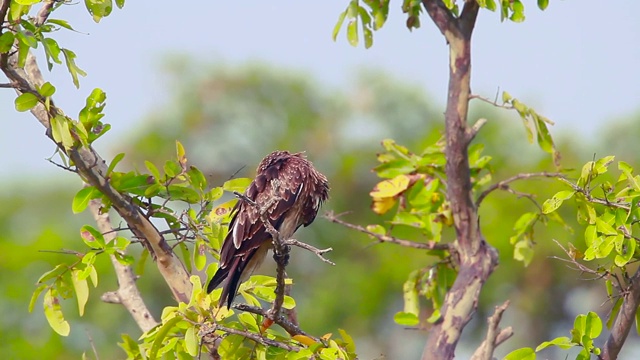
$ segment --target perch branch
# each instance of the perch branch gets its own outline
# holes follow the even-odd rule
[[[112,202],[114,208],[127,223],[136,237],[143,239],[156,259],[157,266],[161,274],[169,286],[177,301],[188,303],[192,287],[189,281],[189,275],[184,266],[171,250],[162,236],[152,223],[144,217],[139,207],[134,204],[129,196],[120,193],[112,187],[107,176],[107,167],[105,162],[94,150],[91,146],[74,146],[68,150],[57,144],[61,150],[73,161],[77,170],[85,182],[94,186]],[[38,121],[47,129],[46,133],[49,138],[55,142],[51,133],[50,118],[61,113],[51,101],[49,109],[46,109],[36,89],[45,82],[33,54],[27,53],[25,67],[21,69],[18,65],[17,52],[11,55],[5,53],[0,55],[0,68],[15,87],[17,94],[31,93],[41,100],[31,111]],[[0,11],[6,6],[6,1],[0,7]]]
[[[296,324],[287,319],[283,314],[275,318],[274,322],[285,330],[288,334],[292,336],[299,335],[304,335],[311,338],[317,342],[322,342],[321,340],[306,333]],[[259,307],[250,306],[249,304],[234,304],[233,307],[238,310],[247,312],[267,317],[270,310],[265,310]]]
[[[499,189],[504,190],[508,189],[508,184],[523,179],[527,179],[537,177],[560,178],[564,178],[564,174],[560,173],[548,172],[540,172],[536,173],[522,173],[498,182],[492,185],[480,194],[476,202],[476,207],[478,207],[487,195],[488,196],[491,192]]]
[[[291,352],[296,351],[301,351],[300,347],[289,345],[279,341],[267,338],[252,332],[227,327],[217,324],[207,324],[202,327],[198,334],[202,339],[206,339],[214,334],[217,329],[225,333],[238,335],[249,339],[257,343],[267,346],[277,347]],[[215,340],[206,342],[213,344]]]
[[[122,304],[132,317],[142,331],[146,332],[154,327],[158,324],[149,311],[136,285],[136,278],[131,267],[120,263],[114,255],[109,255],[115,271],[118,283],[118,289],[104,294],[101,298],[104,302]],[[116,234],[113,230],[108,213],[100,213],[100,209],[102,205],[101,200],[96,199],[89,201],[89,208],[92,215],[97,224],[99,231],[104,234],[105,242],[111,242],[116,238]]]
[[[429,241],[425,243],[421,243],[408,240],[400,239],[386,235],[372,232],[361,226],[349,223],[339,219],[333,212],[328,212],[323,216],[330,221],[342,225],[346,227],[366,234],[376,238],[381,242],[385,242],[407,247],[425,250],[450,250],[450,244],[444,243],[438,243],[433,241]]]
[[[470,360],[492,360],[495,348],[503,342],[513,336],[513,329],[510,327],[503,329],[498,328],[503,314],[509,305],[509,299],[499,306],[496,306],[494,314],[488,318],[488,329],[486,338],[474,353]]]

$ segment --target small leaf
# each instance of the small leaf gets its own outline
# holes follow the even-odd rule
[[[399,175],[392,179],[385,180],[375,185],[373,189],[370,193],[370,196],[374,198],[386,198],[395,196],[405,191],[408,187],[410,183],[410,178],[406,175]]]
[[[594,312],[589,312],[586,317],[585,326],[585,334],[591,339],[596,339],[600,334],[602,330],[602,322],[598,315]]]
[[[66,49],[60,49],[65,57],[66,67],[67,65],[68,70],[71,75],[73,80],[73,84],[79,89],[79,84],[78,75],[82,76],[86,76],[86,72],[85,72],[76,65],[75,61],[76,55],[73,51]]]
[[[568,337],[560,337],[553,339],[554,340],[544,342],[538,346],[535,350],[535,352],[538,352],[550,346],[557,346],[561,348],[562,349],[568,349],[577,345],[577,344],[573,343]]]
[[[49,324],[53,330],[62,336],[68,336],[70,332],[70,326],[68,322],[64,319],[57,295],[56,297],[57,293],[53,288],[49,288],[48,292],[45,292],[43,304],[45,316]]]
[[[31,298],[28,309],[29,312],[32,312],[35,306],[35,304],[37,300],[40,295],[48,286],[47,284],[40,284],[34,291]]]
[[[199,344],[197,337],[194,326],[191,326],[186,330],[184,340],[185,338],[185,348],[189,354],[190,355],[194,357],[198,356]]]
[[[22,112],[28,111],[30,110],[38,104],[38,99],[34,94],[28,93],[23,93],[15,99],[15,107],[17,111]]]
[[[79,279],[78,276],[81,271],[76,269],[72,270],[72,282],[76,293],[76,297],[78,305],[79,311],[79,315],[83,316],[86,303],[87,303],[89,294],[89,289],[88,284],[86,279]]]
[[[356,47],[358,44],[358,35],[357,24],[357,20],[356,18],[352,18],[349,22],[347,26],[347,38],[350,45]]]
[[[346,10],[340,14],[339,17],[339,18],[335,26],[334,27],[332,37],[334,42],[335,40],[336,42],[337,36],[341,28],[347,13],[347,10]]]
[[[570,199],[575,193],[575,191],[565,190],[557,193],[550,199],[546,200],[543,204],[543,213],[546,214],[550,213],[558,209],[562,204],[566,200]]]
[[[401,312],[397,312],[394,316],[394,320],[397,324],[407,326],[415,326],[419,324],[419,320],[418,316],[412,313]]]
[[[15,39],[15,35],[12,32],[8,31],[0,35],[0,53],[6,53],[10,51]]]
[[[125,153],[120,153],[116,155],[110,164],[107,170],[106,176],[108,177],[113,171],[114,170],[116,165],[125,157]]]
[[[90,201],[99,197],[102,195],[99,190],[98,190],[93,186],[88,186],[82,188],[74,197],[72,203],[72,210],[74,214],[82,212],[86,209]]]
[[[226,191],[231,192],[235,191],[240,192],[244,192],[251,182],[251,179],[247,178],[236,178],[226,181],[223,185],[223,189]]]
[[[38,279],[37,283],[39,283],[39,284],[54,278],[58,276],[68,269],[68,267],[64,264],[59,264],[51,270],[45,273]]]
[[[533,349],[528,347],[527,348],[523,348],[515,350],[506,355],[503,360],[534,360],[536,359],[536,355]]]
[[[548,7],[549,1],[550,0],[538,0],[537,3],[540,10],[544,10]]]

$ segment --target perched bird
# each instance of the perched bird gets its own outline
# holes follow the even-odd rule
[[[263,261],[272,245],[272,238],[261,219],[261,209],[265,212],[266,218],[279,233],[282,240],[289,239],[301,225],[307,226],[313,222],[321,205],[328,197],[329,185],[326,177],[315,169],[312,163],[308,161],[303,153],[290,153],[286,151],[276,151],[264,157],[257,169],[257,175],[245,192],[246,198],[252,200],[257,206],[241,198],[233,208],[229,231],[221,248],[219,268],[209,283],[207,289],[210,293],[226,279],[220,299],[221,306],[226,301],[229,308],[239,286]]]

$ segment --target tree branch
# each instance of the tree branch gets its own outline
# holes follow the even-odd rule
[[[536,173],[521,173],[506,179],[498,182],[490,186],[479,195],[476,201],[476,207],[479,207],[484,198],[492,192],[499,189],[505,190],[509,187],[507,185],[515,181],[523,179],[527,179],[537,177],[562,178],[564,178],[564,174],[560,173],[546,172],[540,172]]]
[[[105,161],[96,153],[92,147],[75,146],[68,150],[58,144],[60,148],[74,163],[79,173],[86,182],[94,186],[110,199],[114,208],[128,224],[135,236],[146,241],[151,253],[155,256],[158,269],[170,288],[177,301],[188,303],[192,288],[187,271],[182,263],[175,255],[162,236],[152,223],[144,217],[139,207],[133,204],[132,199],[126,195],[120,193],[112,187],[106,175],[107,169]],[[19,94],[27,92],[35,95],[42,100],[36,89],[43,84],[44,80],[33,55],[30,52],[27,56],[26,64],[24,69],[17,67],[17,54],[10,55],[4,53],[0,57],[0,67],[4,73],[16,85],[16,92]],[[30,111],[47,130],[46,134],[52,141],[50,118],[61,112],[51,103],[48,111],[41,102]]]
[[[423,243],[400,239],[390,236],[372,232],[361,226],[349,223],[339,219],[333,212],[328,212],[323,216],[330,221],[342,225],[346,227],[366,234],[376,238],[381,242],[385,242],[407,247],[425,250],[450,250],[450,244],[446,243],[438,243],[434,241],[430,241]]]
[[[141,296],[136,284],[136,278],[131,267],[120,263],[114,255],[109,255],[115,271],[118,283],[118,289],[104,294],[101,298],[105,302],[122,304],[131,315],[136,323],[143,332],[147,332],[158,324],[146,306]],[[89,202],[89,208],[97,224],[99,231],[104,234],[105,242],[112,242],[116,237],[116,233],[113,231],[108,213],[101,214],[100,211],[102,204],[100,200],[94,199]]]
[[[229,334],[233,334],[242,336],[262,345],[267,346],[277,347],[291,352],[296,351],[301,351],[300,347],[289,345],[279,341],[267,338],[253,332],[240,330],[223,326],[218,324],[206,324],[200,329],[198,336],[204,340],[214,335],[215,331],[219,330]],[[216,340],[211,340],[207,343],[214,344]]]
[[[604,360],[614,360],[618,358],[618,355],[628,336],[630,330],[635,320],[636,313],[640,304],[640,267],[630,279],[626,291],[623,292],[624,299],[615,321],[611,329],[609,337],[604,345],[601,357]]]
[[[284,329],[288,334],[292,336],[299,335],[304,335],[312,339],[317,342],[321,343],[323,340],[310,335],[302,330],[298,325],[293,322],[289,320],[282,314],[274,319],[274,324],[275,323]],[[241,304],[234,304],[233,307],[238,310],[247,312],[259,315],[266,317],[269,315],[270,310],[265,310],[259,307],[256,307],[245,304],[239,303]]]
[[[471,47],[471,37],[478,12],[478,5],[476,1],[466,1],[461,16],[457,19],[446,9],[441,1],[422,0],[429,15],[448,41],[450,50],[448,98],[445,114],[446,160],[447,198],[450,203],[456,234],[456,241],[451,245],[460,256],[458,276],[445,298],[441,310],[441,320],[432,328],[423,352],[422,359],[454,359],[455,350],[463,329],[470,320],[477,307],[479,294],[484,284],[497,265],[498,261],[497,251],[484,240],[480,232],[477,209],[473,200],[468,153],[468,146],[474,132],[467,127],[468,105],[470,93]]]
[[[43,25],[46,21],[50,14],[56,1],[54,0],[45,0],[42,7],[37,14],[36,18],[35,19],[35,25],[39,27]]]
[[[510,326],[504,329],[499,329],[499,324],[503,314],[509,305],[509,299],[499,306],[496,306],[494,314],[487,319],[488,327],[486,339],[482,343],[476,350],[470,360],[492,360],[495,348],[503,342],[513,336],[513,330]]]

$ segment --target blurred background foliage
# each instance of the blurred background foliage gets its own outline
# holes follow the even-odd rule
[[[203,170],[212,186],[218,186],[231,177],[253,177],[258,160],[274,149],[302,150],[331,181],[331,197],[322,211],[349,212],[343,219],[363,226],[386,220],[371,211],[369,192],[378,180],[371,171],[382,139],[391,138],[417,152],[440,137],[443,130],[443,105],[434,103],[421,87],[399,82],[371,68],[354,76],[351,89],[322,88],[308,74],[256,64],[214,66],[176,57],[166,65],[167,88],[173,89],[173,97],[156,109],[124,138],[103,137],[100,145],[109,149],[106,158],[123,151],[128,155],[119,166],[144,170],[144,159],[158,164],[174,156],[176,139],[184,143],[190,163]],[[99,288],[92,292],[84,317],[79,318],[72,299],[62,305],[73,330],[68,338],[59,337],[48,327],[39,302],[34,313],[27,313],[27,305],[38,276],[62,261],[72,262],[71,256],[43,250],[83,249],[78,228],[93,222],[87,214],[71,215],[71,198],[81,185],[75,174],[69,174],[62,183],[30,179],[4,180],[0,193],[0,288],[0,339],[4,359],[77,359],[83,351],[91,356],[93,343],[101,359],[116,359],[124,355],[115,345],[125,331],[136,338],[140,332],[122,307],[100,302],[99,295],[116,287],[109,261],[105,257],[96,264],[101,274]],[[423,252],[378,242],[320,218],[311,227],[302,229],[296,237],[315,246],[335,248],[328,256],[338,264],[334,268],[317,260],[314,255],[294,248],[288,272],[295,282],[292,295],[297,299],[301,327],[313,334],[322,334],[344,328],[356,339],[360,359],[411,359],[420,356],[426,334],[420,331],[404,329],[393,323],[393,313],[402,310],[402,285],[411,271],[429,264]],[[609,308],[602,284],[584,280],[580,273],[549,257],[563,255],[552,239],[583,245],[582,232],[570,207],[561,210],[573,232],[557,224],[535,227],[535,258],[527,268],[513,258],[513,247],[509,242],[514,223],[523,212],[536,210],[532,201],[503,192],[494,192],[483,202],[480,213],[483,234],[500,252],[500,264],[482,292],[479,312],[465,332],[464,342],[457,353],[462,359],[484,336],[486,316],[505,299],[512,299],[502,325],[514,325],[517,335],[498,350],[498,356],[523,345],[531,346],[566,333],[575,315],[594,309],[604,316]],[[528,141],[517,114],[472,101],[470,121],[483,117],[489,120],[475,141],[486,144],[484,154],[491,155],[494,182],[521,172],[553,170],[551,159]],[[601,136],[597,139],[578,139],[569,134],[554,134],[565,168],[578,168],[595,156],[617,155],[634,166],[639,166],[640,112],[623,119],[603,119]],[[174,302],[152,263],[138,268],[138,284],[147,303],[158,318],[162,308]],[[562,188],[558,182],[543,179],[519,182],[513,188],[536,194],[540,203]],[[266,264],[259,272],[273,275],[273,266]],[[33,141],[47,141],[38,134],[31,134]]]

